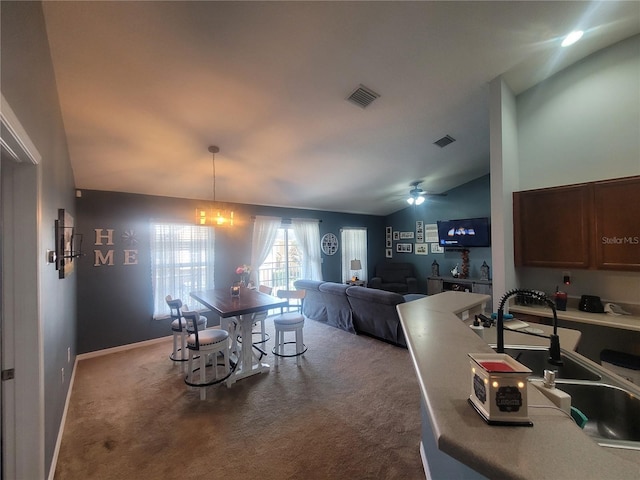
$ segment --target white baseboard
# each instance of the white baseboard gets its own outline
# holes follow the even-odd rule
[[[422,441],[420,443],[420,454],[422,461],[426,480],[431,480],[430,470],[429,468],[425,450]]]
[[[66,422],[66,418],[68,410],[75,379],[75,375],[77,366],[78,359],[76,357],[66,397],[63,413],[58,432],[56,443],[50,468],[48,478],[48,480],[54,480],[55,473],[59,452],[64,431],[64,427]]]
[[[155,344],[160,343],[172,338],[171,334],[170,336],[157,338],[145,341],[114,347],[91,352],[81,354],[76,357],[76,360],[82,360],[101,356],[124,351],[132,349]]]

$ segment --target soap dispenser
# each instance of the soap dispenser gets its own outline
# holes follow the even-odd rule
[[[483,325],[480,321],[480,320],[477,314],[471,326],[470,327],[476,334],[482,338],[484,338],[484,329]]]

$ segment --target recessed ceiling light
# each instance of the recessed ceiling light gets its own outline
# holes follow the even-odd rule
[[[582,37],[584,32],[580,30],[576,31],[574,31],[567,35],[564,39],[561,44],[562,47],[566,47],[571,45],[577,42]]]

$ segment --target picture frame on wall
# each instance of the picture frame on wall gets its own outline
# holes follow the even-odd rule
[[[396,252],[401,253],[412,253],[413,249],[413,244],[411,243],[400,243],[396,244]]]
[[[431,243],[431,253],[435,253],[433,254],[440,253],[444,253],[444,247],[442,247],[437,243]]]
[[[410,232],[400,232],[399,237],[401,239],[413,239],[414,237],[414,232],[412,231],[408,231]]]
[[[388,258],[392,258],[392,248],[387,248],[385,251],[385,257]]]
[[[394,231],[393,234],[393,240],[399,240],[400,238],[400,233],[398,231]]]
[[[387,239],[386,242],[386,248],[392,248],[392,241],[391,239]]]
[[[415,254],[418,255],[427,255],[429,252],[428,245],[430,244],[422,243],[416,243],[415,248]]]

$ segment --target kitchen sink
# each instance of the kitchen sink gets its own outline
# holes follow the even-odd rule
[[[549,353],[547,348],[531,346],[506,346],[504,352],[533,371],[531,377],[544,378],[544,370],[556,370],[555,387],[571,395],[571,405],[582,412],[588,418],[583,430],[601,446],[608,447],[640,450],[640,387],[625,381],[616,375],[591,362],[581,360],[581,356],[574,352],[561,351],[563,365],[557,366],[548,362]]]
[[[602,383],[597,383],[558,381],[555,387],[571,395],[571,404],[582,412],[589,419],[584,427],[584,431],[602,445],[616,447],[640,449],[640,398],[627,390],[616,386]],[[630,442],[638,442],[634,444]]]
[[[581,363],[573,358],[561,353],[561,357],[563,361],[563,365],[557,366],[548,362],[549,354],[548,349],[544,348],[529,347],[525,348],[521,347],[506,347],[504,352],[533,371],[530,376],[544,378],[544,370],[556,370],[556,379],[572,379],[577,380],[600,381],[602,377],[591,368]]]

